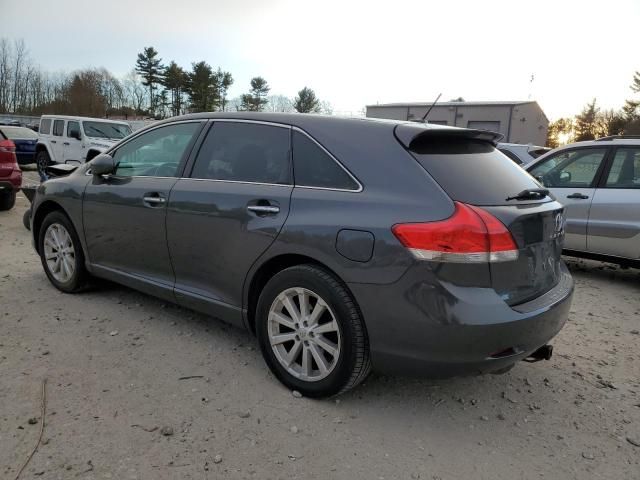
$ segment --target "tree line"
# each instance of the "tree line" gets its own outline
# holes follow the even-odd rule
[[[554,148],[560,145],[579,141],[592,140],[605,136],[616,135],[640,135],[640,99],[633,98],[626,100],[624,106],[617,110],[612,109],[603,110],[598,106],[595,98],[586,105],[581,112],[573,117],[560,118],[549,125],[547,141],[547,146]],[[630,89],[635,94],[640,94],[640,70],[634,73]]]
[[[34,63],[23,40],[12,41],[0,37],[0,113],[7,113],[31,115],[52,114],[81,115],[99,117],[143,117],[162,118],[201,111],[253,111],[333,113],[330,103],[319,100],[312,89],[304,86],[294,99],[283,95],[270,95],[271,89],[266,80],[259,76],[252,78],[247,92],[235,98],[228,99],[229,88],[235,83],[232,74],[219,68],[214,69],[207,61],[193,62],[190,69],[185,69],[172,60],[165,65],[154,47],[146,47],[137,56],[134,67],[127,75],[118,78],[104,68],[79,69],[73,72],[52,74],[43,70]]]

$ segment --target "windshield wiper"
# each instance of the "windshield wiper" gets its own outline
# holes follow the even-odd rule
[[[549,190],[542,188],[533,188],[529,189],[526,189],[513,196],[510,196],[505,199],[505,201],[516,200],[532,200],[541,199],[549,195]]]

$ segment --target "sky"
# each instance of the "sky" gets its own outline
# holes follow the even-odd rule
[[[466,101],[536,99],[551,120],[576,114],[594,97],[602,108],[618,108],[633,95],[629,87],[635,70],[640,70],[639,38],[640,0],[581,1],[563,0],[460,1],[398,0],[263,0],[113,0],[97,2],[74,0],[0,0],[3,21],[0,37],[25,40],[33,61],[52,73],[90,67],[105,67],[119,77],[133,69],[137,54],[146,46],[154,46],[165,63],[174,60],[185,68],[200,60],[233,73],[235,82],[229,93],[231,98],[248,91],[250,78],[260,75],[268,81],[272,94],[293,95],[307,85],[322,99],[330,102],[338,114],[357,114],[367,104],[415,101],[430,102],[441,92],[443,101],[462,96]]]

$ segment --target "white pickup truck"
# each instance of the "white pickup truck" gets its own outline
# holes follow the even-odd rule
[[[45,179],[45,168],[49,165],[56,163],[84,163],[108,149],[114,144],[132,133],[131,128],[127,122],[84,117],[53,115],[42,115],[40,122],[36,152],[36,161],[40,177]]]

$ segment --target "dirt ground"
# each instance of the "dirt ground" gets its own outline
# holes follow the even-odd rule
[[[0,478],[13,479],[39,437],[41,381],[47,380],[46,424],[42,444],[20,478],[61,479],[418,479],[640,479],[640,273],[594,262],[570,261],[578,285],[569,321],[553,343],[556,351],[551,361],[519,365],[506,375],[436,381],[371,376],[363,385],[340,398],[324,401],[296,398],[270,375],[251,335],[204,316],[110,283],[85,294],[64,295],[49,285],[21,220],[28,201],[20,197],[14,210],[0,213]]]

